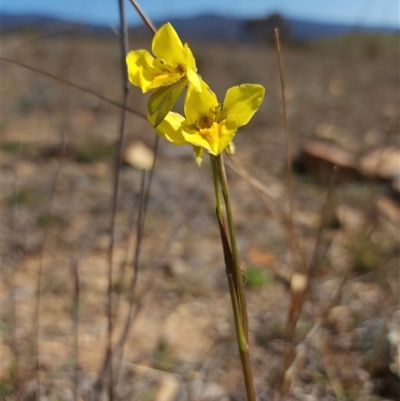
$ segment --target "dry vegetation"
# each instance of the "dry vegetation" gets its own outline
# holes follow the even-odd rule
[[[299,308],[303,294],[290,287],[290,270],[302,275],[312,259],[316,262],[292,340],[295,359],[286,375],[287,400],[312,401],[399,399],[398,321],[399,207],[388,181],[339,176],[329,200],[321,234],[319,230],[330,175],[320,178],[316,163],[306,170],[302,159],[295,163],[294,186],[296,240],[302,251],[291,255],[286,219],[288,204],[285,145],[276,50],[255,45],[192,43],[201,74],[221,98],[228,87],[245,82],[261,83],[268,89],[264,103],[250,124],[237,134],[235,162],[250,174],[237,175],[238,167],[228,170],[242,268],[246,272],[252,360],[259,401],[278,399],[289,306]],[[37,282],[41,270],[39,367],[42,400],[73,400],[77,381],[79,399],[88,399],[104,359],[107,328],[106,304],[108,255],[114,156],[121,115],[120,110],[97,98],[15,65],[2,63],[2,321],[1,392],[5,400],[32,399],[38,388],[36,372]],[[119,370],[115,400],[198,401],[244,400],[244,394],[214,203],[211,173],[207,160],[199,170],[194,162],[190,147],[176,147],[161,141],[145,224],[134,305],[141,305],[120,359],[113,366]],[[347,151],[357,159],[372,149],[399,143],[398,99],[399,93],[398,37],[373,37],[334,38],[305,46],[283,49],[289,120],[294,156],[300,155],[302,147],[316,138]],[[117,37],[89,37],[79,33],[55,34],[34,39],[31,32],[3,36],[3,55],[93,90],[121,103],[120,50]],[[132,297],[129,288],[132,274],[141,171],[123,165],[118,206],[114,260],[115,339],[120,337]],[[155,136],[146,121],[129,113],[124,147],[139,140],[152,148]],[[128,106],[145,114],[147,100],[133,87]],[[130,37],[130,49],[149,47],[149,41]]]

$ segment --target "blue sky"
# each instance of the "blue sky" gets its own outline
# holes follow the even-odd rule
[[[359,25],[399,28],[399,0],[143,0],[139,2],[150,18],[156,21],[176,17],[186,17],[210,13],[238,17],[260,17],[278,11],[289,17],[324,22],[329,22]],[[2,12],[7,13],[16,13],[48,15],[84,23],[114,25],[118,23],[117,0],[1,0]],[[130,24],[138,24],[140,21],[129,1],[126,0],[127,17]]]

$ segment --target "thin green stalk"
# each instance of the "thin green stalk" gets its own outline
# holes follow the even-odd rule
[[[210,154],[210,158],[213,174],[214,187],[216,200],[217,215],[220,221],[223,222],[222,205],[220,197],[219,183],[218,174],[218,169],[215,156],[211,155]]]
[[[244,332],[247,340],[248,340],[248,323],[246,301],[239,258],[236,242],[236,238],[234,228],[232,212],[230,203],[228,187],[224,163],[223,162],[222,153],[216,157],[219,179],[226,209],[226,215],[228,223],[228,227],[234,268],[234,274],[233,276],[238,294],[238,298]]]
[[[240,321],[240,311],[238,302],[237,295],[235,288],[234,280],[231,274],[228,274],[228,279],[235,321],[239,352],[241,361],[242,367],[245,383],[246,392],[248,401],[256,401],[256,397],[254,387],[251,366],[250,362],[248,342],[243,331],[243,328]]]
[[[234,316],[238,346],[242,367],[247,397],[248,401],[256,401],[249,355],[248,340],[248,335],[247,314],[245,296],[238,255],[234,230],[232,214],[230,204],[226,177],[221,154],[217,157],[210,155],[212,168],[216,201],[217,205],[216,210],[220,228],[221,239],[223,247],[228,281]],[[229,233],[229,240],[228,240],[223,218],[222,207],[220,193],[220,184],[224,200]]]

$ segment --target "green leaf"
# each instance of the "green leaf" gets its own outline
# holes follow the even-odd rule
[[[187,80],[185,80],[176,82],[175,84],[166,87],[162,87],[152,94],[149,99],[148,104],[148,111],[150,116],[156,115],[154,121],[154,128],[158,126],[164,119],[168,113],[169,113],[187,84]]]
[[[251,266],[247,268],[245,272],[246,284],[248,288],[255,288],[262,287],[262,286],[270,284],[272,280],[271,276],[265,269],[254,266]]]

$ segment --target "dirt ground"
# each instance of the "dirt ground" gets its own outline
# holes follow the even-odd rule
[[[250,351],[258,401],[279,399],[282,356],[285,345],[288,310],[291,302],[290,271],[302,272],[314,259],[316,266],[292,340],[296,356],[286,376],[291,385],[285,400],[399,400],[399,199],[388,178],[358,176],[335,183],[321,234],[319,230],[329,179],[316,180],[318,165],[304,166],[301,150],[315,139],[347,151],[357,161],[370,151],[399,144],[399,38],[386,36],[352,36],[323,40],[303,46],[282,48],[289,124],[294,165],[293,181],[295,241],[301,251],[291,253],[287,222],[289,203],[286,174],[286,147],[276,50],[262,45],[191,43],[200,73],[221,100],[229,87],[242,83],[261,83],[268,90],[263,104],[249,125],[239,131],[235,140],[237,151],[227,168],[240,256],[246,277],[250,331]],[[76,382],[80,400],[88,399],[104,360],[107,341],[107,293],[114,155],[122,111],[94,96],[21,67],[2,62],[2,174],[2,333],[1,390],[5,400],[29,399],[40,390],[43,400],[73,400]],[[135,252],[136,224],[142,171],[123,165],[117,211],[113,267],[114,341],[120,338],[132,300],[134,307],[140,306],[121,355],[113,363],[117,371],[115,400],[200,401],[245,399],[215,208],[211,170],[207,158],[200,169],[196,166],[190,147],[177,147],[160,140],[145,224],[136,293],[130,291]],[[89,89],[120,103],[122,99],[120,51],[118,37],[91,37],[77,33],[42,36],[29,32],[2,36],[3,55]],[[152,149],[155,136],[146,120],[128,113],[124,149],[140,141]],[[146,97],[131,87],[128,107],[146,114]],[[130,49],[150,48],[150,41],[130,37]],[[37,332],[39,336],[40,385],[35,370]],[[39,301],[36,293],[41,276]]]

